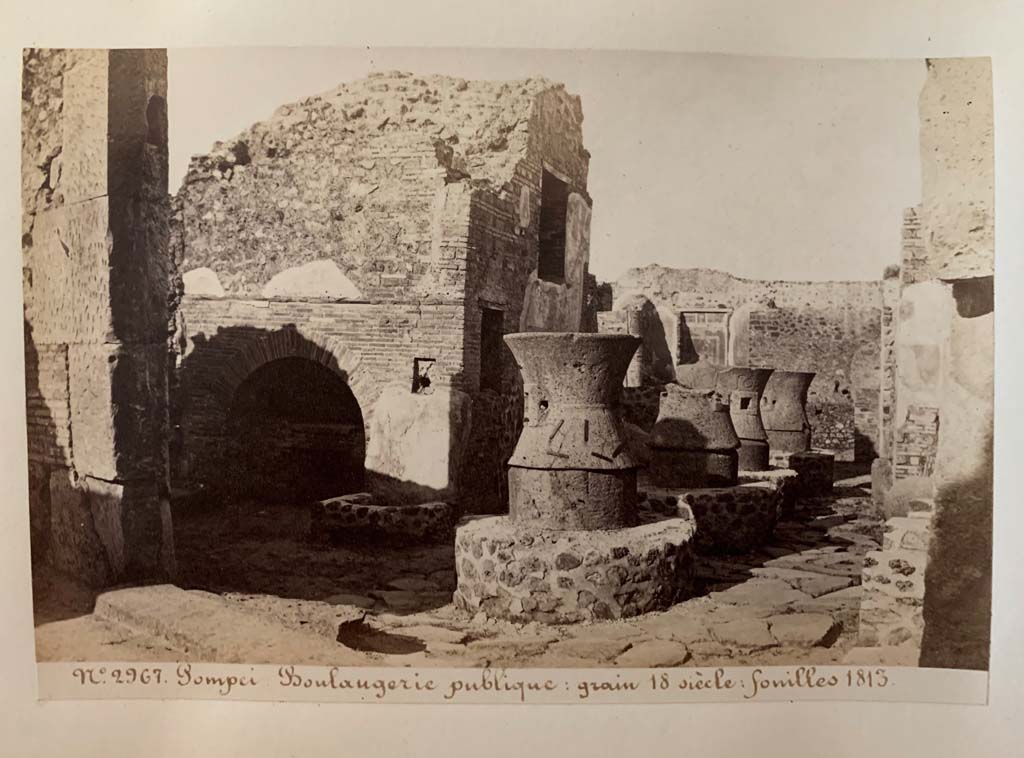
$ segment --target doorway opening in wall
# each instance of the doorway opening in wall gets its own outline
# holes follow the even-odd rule
[[[264,501],[280,499],[319,499],[358,491],[363,488],[366,440],[362,413],[357,400],[345,381],[327,367],[306,358],[288,357],[270,361],[251,373],[237,388],[228,416],[228,452],[230,488],[235,496],[245,500]]]
[[[567,183],[545,169],[542,176],[541,197],[541,206],[539,220],[539,241],[538,276],[541,280],[563,283],[565,276],[566,224],[569,190]]]
[[[482,307],[481,314],[480,353],[479,358],[480,390],[492,390],[499,393],[501,389],[504,344],[503,339],[503,311],[494,308]]]
[[[683,365],[697,363],[702,360],[707,361],[715,365],[728,365],[728,322],[729,310],[696,310],[680,312],[678,321],[677,364]]]

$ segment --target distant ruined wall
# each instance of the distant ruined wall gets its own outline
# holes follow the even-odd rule
[[[590,200],[586,192],[588,154],[582,146],[580,101],[559,85],[540,79],[500,83],[392,72],[373,76],[278,109],[272,118],[194,158],[174,202],[173,245],[184,278],[175,414],[179,442],[176,473],[182,481],[215,479],[229,397],[216,387],[245,354],[260,351],[268,339],[286,353],[300,344],[318,344],[322,361],[353,387],[366,424],[368,472],[422,494],[459,498],[469,510],[500,509],[506,459],[513,447],[520,415],[518,373],[499,336],[519,330],[579,330],[587,283]],[[563,275],[557,282],[538,277],[542,184],[549,173],[567,186]],[[414,394],[414,372],[427,366],[430,389]],[[440,444],[414,444],[415,437],[429,434]],[[447,470],[446,487],[436,476]]]
[[[164,50],[27,50],[24,55],[22,102],[22,239],[30,494],[34,555],[96,587],[132,579],[168,577],[175,569],[167,483],[167,407],[168,331],[174,306],[168,253],[166,59]]]
[[[804,370],[817,372],[808,395],[813,447],[835,453],[838,460],[871,460],[879,447],[881,369],[882,282],[797,282],[746,280],[708,269],[670,269],[654,265],[631,270],[613,284],[613,311],[598,314],[602,330],[611,330],[619,312],[629,303],[643,297],[652,303],[661,322],[660,334],[647,337],[666,346],[673,366],[680,362],[680,313],[718,310],[726,314],[729,345],[727,363],[790,370]]]

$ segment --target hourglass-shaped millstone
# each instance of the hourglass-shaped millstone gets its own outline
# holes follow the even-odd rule
[[[772,455],[785,455],[811,450],[811,429],[806,412],[808,391],[816,372],[806,372],[775,370],[768,382],[763,393],[762,416]]]
[[[653,427],[649,444],[651,455],[649,474],[652,482],[659,487],[702,487],[729,486],[737,484],[739,440],[730,417],[728,407],[720,402],[714,390],[698,390],[685,388],[676,384],[668,384],[661,395],[658,419]]]
[[[739,471],[761,471],[769,469],[769,449],[768,438],[761,414],[761,397],[774,369],[731,366],[724,369],[718,374],[716,389],[723,401],[728,402],[730,416],[740,441],[739,458]]]
[[[509,488],[510,516],[515,523],[551,530],[592,530],[621,528],[637,524],[636,463],[628,454],[618,408],[624,376],[640,339],[631,335],[572,333],[516,333],[504,337],[522,372],[524,388],[524,427],[509,463]]]

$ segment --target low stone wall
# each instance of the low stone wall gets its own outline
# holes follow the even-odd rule
[[[441,502],[391,506],[376,504],[370,493],[357,493],[314,503],[311,514],[311,538],[318,541],[347,542],[379,541],[399,544],[421,542],[441,542],[452,538],[453,511],[449,504]]]
[[[692,521],[695,525],[694,548],[701,553],[730,553],[745,552],[766,542],[771,536],[779,515],[782,494],[771,483],[754,483],[734,487],[718,488],[682,489],[648,488],[639,493],[641,518],[676,516]]]
[[[767,484],[773,486],[779,497],[779,519],[789,518],[794,513],[799,491],[799,475],[796,471],[786,468],[775,468],[762,471],[739,472],[739,484]]]
[[[507,517],[479,516],[465,518],[456,529],[455,558],[459,581],[453,600],[458,608],[468,612],[525,622],[562,623],[630,617],[657,610],[663,610],[688,597],[692,591],[694,560],[690,542],[694,531],[692,522],[679,518],[670,518],[631,528],[608,531],[555,531],[539,533],[516,525]]]
[[[791,454],[788,459],[788,468],[797,472],[797,497],[824,495],[832,492],[834,477],[834,456],[830,454],[809,452]]]

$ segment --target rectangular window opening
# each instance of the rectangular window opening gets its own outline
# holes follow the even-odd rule
[[[538,277],[543,280],[561,283],[565,280],[566,219],[568,206],[569,189],[568,184],[544,169],[542,176],[541,197],[541,205],[539,221],[539,244]]]
[[[435,359],[431,358],[414,358],[414,374],[413,379],[412,392],[416,394],[430,394],[433,392],[432,385],[432,378],[431,373],[435,363]]]

